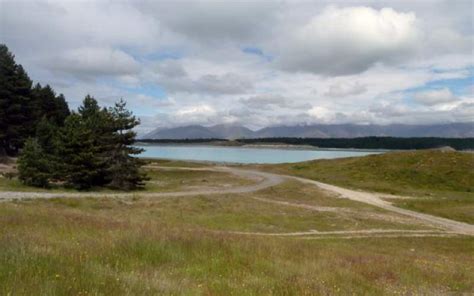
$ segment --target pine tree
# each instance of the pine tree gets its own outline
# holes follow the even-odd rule
[[[18,163],[19,179],[24,183],[31,186],[42,187],[46,188],[49,187],[49,181],[51,169],[47,158],[45,153],[39,143],[34,139],[29,138],[26,142],[24,147],[18,159]]]
[[[61,94],[57,96],[54,90],[48,85],[43,88],[38,82],[32,90],[32,94],[34,110],[34,116],[37,121],[40,121],[44,117],[56,124],[56,125],[61,126],[63,125],[66,118],[70,113],[68,106],[63,95]]]
[[[132,146],[135,141],[136,133],[132,130],[140,123],[132,113],[126,109],[126,104],[122,99],[114,105],[114,107],[109,109],[109,113],[111,114],[113,119],[114,139],[113,141],[114,145],[113,150],[111,151],[108,171],[111,181],[109,185],[110,187],[124,190],[130,190],[135,189],[144,185],[144,181],[147,179],[144,173],[140,171],[140,167],[143,165],[143,161],[133,156],[140,154],[143,150],[143,149]]]
[[[59,127],[55,123],[48,119],[44,116],[41,121],[37,124],[36,131],[36,139],[38,143],[42,148],[45,153],[45,157],[49,164],[51,174],[49,178],[57,180],[63,179],[62,178],[61,170],[63,161],[59,152],[59,145],[60,147],[59,138]]]
[[[97,158],[97,150],[94,143],[93,131],[87,127],[80,114],[72,113],[66,120],[64,126],[61,130],[59,137],[58,153],[62,159],[62,165],[60,170],[66,184],[80,190],[89,188],[94,185],[94,181],[99,173],[98,169],[100,168],[99,161]]]
[[[59,94],[55,99],[55,106],[56,110],[55,115],[54,117],[57,124],[61,126],[63,125],[65,120],[70,114],[70,112],[69,107],[63,94]]]
[[[91,141],[94,148],[94,152],[93,156],[96,166],[94,169],[96,176],[92,181],[92,185],[97,186],[103,186],[110,182],[110,178],[108,177],[107,170],[110,152],[113,148],[114,141],[113,136],[112,118],[107,109],[101,109],[96,100],[89,95],[87,95],[78,110],[78,114],[80,115],[85,128],[91,131]]]
[[[32,121],[31,90],[32,83],[26,72],[21,65],[17,65],[14,59],[14,55],[9,52],[8,48],[4,45],[0,45],[0,153],[5,152],[9,154],[16,154],[23,144],[26,138],[34,132]]]

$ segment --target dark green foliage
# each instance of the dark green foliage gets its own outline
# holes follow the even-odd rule
[[[109,154],[112,149],[113,141],[111,122],[111,117],[105,108],[101,109],[96,100],[88,94],[84,100],[82,106],[79,107],[78,114],[81,117],[79,123],[88,134],[83,136],[87,139],[87,143],[88,147],[84,150],[90,153],[88,164],[89,173],[91,178],[89,182],[89,186],[103,186],[110,182],[110,180],[107,175],[107,169]]]
[[[73,113],[66,119],[64,127],[61,129],[59,145],[59,154],[62,158],[61,171],[63,177],[67,184],[78,189],[87,189],[94,185],[94,181],[98,178],[101,161],[98,157],[98,148],[94,146],[94,138],[93,131],[87,127],[82,118],[79,114]]]
[[[26,184],[31,186],[42,187],[49,187],[49,182],[51,169],[50,164],[47,157],[45,153],[40,145],[37,140],[28,138],[18,160],[19,179]]]
[[[110,153],[108,173],[111,179],[110,186],[116,188],[127,190],[131,190],[143,185],[145,178],[144,174],[140,172],[140,167],[144,163],[137,158],[132,156],[142,153],[143,149],[131,146],[135,140],[136,134],[132,129],[140,123],[132,113],[125,108],[126,104],[122,99],[113,107],[109,111],[112,117],[112,124],[114,140],[113,141],[114,145]]]
[[[0,45],[0,161],[6,154],[15,155],[19,151],[28,137],[37,137],[28,141],[18,160],[21,180],[28,185],[47,187],[50,180],[61,181],[78,189],[86,189],[96,186],[110,186],[115,188],[129,190],[142,186],[145,177],[140,171],[141,161],[132,156],[139,154],[143,150],[130,146],[134,143],[136,134],[131,130],[140,123],[125,107],[125,102],[121,101],[111,109],[101,108],[93,97],[87,95],[77,113],[71,114],[63,94],[57,95],[49,85],[43,87],[37,83],[32,89],[32,83],[22,66],[15,63],[14,57],[5,45]]]
[[[68,186],[81,190],[88,189],[95,186],[107,186],[118,189],[129,190],[141,187],[146,177],[139,169],[144,164],[137,158],[132,156],[139,154],[143,150],[130,146],[134,143],[136,134],[131,130],[140,122],[125,107],[125,103],[121,100],[114,108],[106,109],[101,109],[94,98],[87,96],[77,113],[70,114],[66,119],[62,127],[58,127],[54,119],[43,116],[36,129],[36,139],[30,140],[19,158],[21,178],[27,185],[46,187],[51,180],[64,182]]]
[[[348,149],[352,148],[359,149],[390,149],[401,150],[424,149],[437,148],[447,146],[451,147],[457,150],[474,149],[474,138],[439,138],[425,137],[407,138],[385,137],[362,137],[358,138],[272,138],[250,139],[239,139],[237,141],[243,144],[268,143],[281,143],[299,145],[309,145],[321,148],[341,148]]]
[[[31,96],[31,88],[32,82],[21,65],[17,65],[14,60],[14,56],[5,45],[0,45],[0,151],[11,155],[16,154],[27,137],[32,134],[33,130],[31,122],[32,117]]]
[[[69,114],[69,109],[63,95],[56,96],[55,92],[49,85],[42,87],[38,84],[32,89],[32,82],[21,65],[16,64],[13,54],[8,50],[7,46],[0,44],[0,154],[16,155],[27,138],[35,135],[36,130],[36,126],[41,119],[45,117],[53,122],[57,125],[62,125],[65,119]]]
[[[100,108],[95,99],[88,95],[79,109],[78,113],[74,113],[67,118],[60,136],[60,149],[59,153],[62,157],[64,177],[68,184],[79,189],[87,189],[94,186],[107,186],[119,189],[130,190],[142,186],[145,176],[139,171],[143,162],[132,156],[139,154],[143,150],[130,146],[134,143],[136,134],[131,130],[140,122],[125,108],[125,104],[122,100],[109,110]]]
[[[36,126],[35,140],[29,141],[19,159],[21,175],[21,180],[29,185],[44,187],[48,186],[50,180],[64,181],[66,185],[82,190],[97,186],[108,186],[119,189],[130,190],[141,186],[146,178],[140,171],[141,161],[132,155],[140,154],[142,150],[131,146],[135,140],[136,135],[132,130],[139,122],[125,107],[125,103],[121,101],[108,110],[100,107],[95,99],[87,95],[77,113],[72,113],[63,121],[64,113],[59,116],[54,112],[54,101],[56,97],[53,90],[48,86],[43,88],[38,83],[33,90],[37,105],[45,108],[41,111],[36,110],[36,116],[43,115]]]
[[[33,104],[34,115],[36,119],[40,120],[45,117],[54,123],[59,126],[63,125],[65,119],[70,113],[68,106],[63,95],[61,94],[57,96],[54,90],[48,85],[42,87],[38,82],[32,90]]]
[[[53,122],[49,120],[44,116],[43,119],[37,124],[36,131],[36,139],[38,143],[42,148],[49,163],[50,169],[50,175],[51,179],[60,180],[61,178],[61,173],[62,161],[59,149],[60,143],[59,141],[60,131],[59,127]]]
[[[37,125],[36,130],[36,138],[38,142],[45,151],[46,153],[53,154],[57,154],[57,145],[59,133],[59,129],[57,125],[56,125],[51,121],[44,116]]]

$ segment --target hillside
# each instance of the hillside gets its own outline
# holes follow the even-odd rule
[[[293,174],[338,185],[388,193],[407,194],[425,190],[429,191],[474,193],[474,154],[458,152],[433,150],[395,152],[362,157],[311,161],[302,163],[277,165],[275,169]]]
[[[294,164],[285,164],[273,166],[265,166],[265,168],[274,171],[303,177],[345,187],[398,195],[412,196],[415,198],[403,199],[390,199],[395,205],[465,222],[474,223],[474,154],[458,152],[434,150],[395,152],[356,158],[349,158],[325,160],[318,160]]]

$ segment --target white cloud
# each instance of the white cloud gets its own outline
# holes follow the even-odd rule
[[[283,49],[280,59],[280,65],[283,69],[291,71],[303,71],[328,75],[345,75],[358,73],[366,70],[377,62],[394,62],[412,54],[416,48],[420,33],[416,23],[416,17],[414,13],[398,12],[390,8],[385,8],[378,10],[368,7],[348,7],[342,8],[330,7],[314,17],[306,24],[294,32],[294,37],[284,41]]]
[[[445,103],[449,103],[458,100],[458,98],[447,88],[441,88],[443,89],[430,90],[418,92],[414,95],[414,99],[419,103],[424,105],[431,106]]]
[[[216,110],[212,107],[208,105],[203,104],[184,108],[178,110],[176,113],[177,116],[183,116],[181,117],[188,116],[197,116],[195,115],[202,116],[211,116],[216,114]]]
[[[387,123],[395,122],[464,121],[473,119],[472,95],[464,95],[466,86],[447,85],[458,97],[441,89],[437,95],[418,93],[407,98],[407,90],[422,89],[431,82],[472,77],[473,51],[472,4],[468,1],[457,1],[456,6],[449,0],[423,1],[356,0],[312,1],[216,1],[212,0],[154,1],[118,1],[0,0],[0,43],[6,43],[25,67],[33,80],[50,84],[59,92],[63,92],[75,108],[87,92],[97,97],[101,104],[109,105],[122,96],[136,114],[144,118],[142,128],[147,129],[160,125],[172,126],[192,123],[213,124],[232,122],[258,127],[269,125],[328,122]],[[254,48],[265,53],[266,59],[242,52],[244,48]]]

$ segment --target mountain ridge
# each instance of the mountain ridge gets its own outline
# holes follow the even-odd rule
[[[329,124],[299,125],[284,125],[267,127],[254,131],[242,125],[222,124],[207,127],[200,125],[192,125],[170,128],[158,128],[140,137],[142,139],[202,139],[217,138],[224,139],[257,138],[294,137],[303,138],[351,138],[373,136],[412,137],[434,137],[461,138],[474,137],[474,122],[465,122],[463,123],[431,124],[432,125],[413,125],[395,124],[385,125]]]

